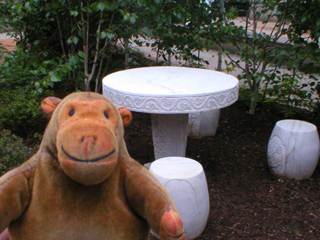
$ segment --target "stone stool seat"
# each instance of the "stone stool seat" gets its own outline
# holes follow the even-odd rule
[[[186,234],[186,239],[193,239],[201,235],[206,225],[208,219],[210,206],[209,201],[209,196],[207,183],[204,171],[202,165],[196,161],[188,158],[180,157],[167,157],[156,160],[152,163],[149,170],[164,186],[170,194],[176,204],[178,212],[182,220]]]
[[[277,122],[270,137],[268,145],[268,162],[271,172],[278,177],[286,177],[291,179],[300,180],[311,177],[317,165],[319,157],[319,137],[316,125],[307,122],[298,120],[282,120]]]

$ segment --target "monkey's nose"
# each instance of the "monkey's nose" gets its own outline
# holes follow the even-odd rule
[[[81,139],[82,144],[83,142],[83,148],[85,157],[86,157],[90,156],[90,154],[92,151],[94,147],[96,142],[97,142],[97,137],[95,136],[83,136]]]

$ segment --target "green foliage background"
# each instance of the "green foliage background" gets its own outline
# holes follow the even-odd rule
[[[0,129],[10,129],[13,133],[24,137],[33,135],[36,130],[43,129],[46,122],[41,116],[39,104],[43,98],[53,94],[62,96],[73,91],[86,90],[101,92],[101,82],[103,77],[109,73],[129,67],[141,66],[141,54],[136,54],[130,46],[134,43],[140,45],[145,44],[150,47],[166,60],[163,64],[170,64],[170,56],[182,61],[188,66],[201,66],[206,62],[197,55],[199,51],[218,49],[225,59],[227,71],[237,68],[242,69],[238,78],[244,80],[242,96],[250,101],[249,110],[253,114],[258,102],[277,102],[289,106],[313,108],[319,109],[319,98],[313,98],[320,88],[316,76],[320,71],[319,65],[320,53],[319,45],[320,19],[318,12],[320,5],[319,0],[307,0],[303,1],[293,0],[251,0],[215,1],[211,4],[202,0],[129,0],[113,0],[109,1],[95,0],[14,0],[0,2],[0,30],[8,33],[17,40],[17,49],[3,57],[4,50],[0,47],[0,54],[4,61],[0,66]],[[271,18],[276,19],[276,28],[271,36],[255,31],[248,35],[249,28],[259,21],[266,25]],[[245,10],[242,19],[244,26],[235,25],[234,20],[238,18],[238,10],[235,5],[244,2],[249,8]],[[302,74],[308,74],[310,82],[301,84]],[[286,37],[286,44],[278,44],[279,37]],[[231,53],[228,46],[233,45],[236,50]],[[306,33],[310,33],[308,40],[302,36]],[[240,60],[236,60],[233,55],[239,56]],[[285,74],[280,69],[288,69]]]
[[[4,130],[0,131],[0,155],[1,159],[0,164],[0,176],[4,173],[21,164],[27,160],[31,155],[35,153],[33,149],[26,147],[23,142],[23,139],[11,133],[11,132],[7,130]]]
[[[108,73],[131,66],[135,63],[130,46],[132,42],[150,45],[170,63],[170,56],[185,62],[190,66],[197,66],[205,62],[196,54],[200,51],[218,48],[225,57],[228,69],[239,68],[243,71],[238,77],[244,80],[251,93],[251,101],[256,102],[267,98],[296,106],[310,106],[314,103],[304,89],[299,89],[300,72],[310,74],[319,73],[319,38],[320,20],[315,10],[320,8],[319,1],[313,0],[304,1],[290,0],[285,1],[251,0],[215,1],[210,4],[202,0],[175,1],[153,0],[133,0],[129,1],[119,0],[106,1],[40,0],[16,0],[0,3],[1,16],[0,25],[13,30],[11,34],[18,39],[18,55],[21,60],[16,60],[16,65],[10,65],[11,69],[27,66],[26,77],[33,77],[29,83],[38,93],[54,86],[70,91],[84,90],[101,91],[101,80]],[[271,19],[276,19],[276,27],[271,35],[248,29],[259,21],[265,24]],[[243,4],[248,6],[243,15],[244,26],[235,25],[234,20],[238,18],[238,10],[234,7]],[[240,61],[233,59],[227,45],[233,45],[238,50],[234,53],[240,57]],[[295,72],[289,76],[283,77],[278,68],[287,68]],[[279,81],[285,85],[279,96],[279,88],[273,89]],[[283,45],[277,43],[282,36],[289,40]],[[316,92],[314,80],[308,91]],[[302,38],[304,33],[310,33],[310,39]],[[267,90],[262,86],[268,86]],[[9,76],[6,74],[3,79]]]

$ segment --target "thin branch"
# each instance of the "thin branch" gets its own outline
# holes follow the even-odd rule
[[[92,81],[94,75],[96,70],[96,68],[98,64],[99,54],[100,36],[101,27],[102,23],[103,11],[100,11],[100,16],[97,31],[96,41],[95,52],[94,60],[91,71],[90,75],[88,76],[87,83],[87,90],[89,90],[90,86],[89,86],[91,81]]]
[[[108,46],[110,42],[111,43],[112,40],[108,38],[107,37],[104,43],[104,45],[101,49],[100,52],[103,53]],[[114,17],[115,13],[114,11],[111,16],[111,20],[110,21],[109,26],[108,28],[110,29],[113,22]],[[114,38],[114,39],[118,39],[116,38],[118,37]]]
[[[102,57],[100,61],[98,72],[95,79],[95,92],[98,92],[99,88],[99,84],[100,80],[99,82],[101,71],[102,71],[102,67],[104,62],[105,57]]]
[[[230,21],[226,18],[225,17],[225,13],[222,8],[223,7],[218,8],[220,7],[216,4],[213,5],[216,7],[216,8],[220,16],[220,19],[222,19],[222,23],[225,27],[226,26],[230,24]],[[233,38],[231,38],[231,43],[238,49],[236,50],[240,50],[241,49],[241,45],[239,45],[237,39]],[[234,27],[234,24],[233,25]]]
[[[82,9],[80,12],[81,20],[82,24],[83,22],[83,27],[80,29],[83,31],[84,35],[83,47],[83,51],[85,55],[84,64],[84,71],[86,78],[88,78],[88,57],[89,59],[88,52],[88,43],[89,29],[85,27],[85,20],[84,15]],[[81,10],[83,7],[83,1],[81,1]],[[87,79],[85,81],[87,86]]]
[[[104,67],[103,75],[104,77],[107,73],[110,61],[112,54],[111,52],[107,59],[107,63],[105,69]],[[100,91],[102,86],[102,81],[100,81],[99,84],[98,91]]]
[[[256,63],[256,57],[257,57],[255,53],[254,52],[254,51],[256,47],[257,39],[257,11],[256,13],[257,4],[256,0],[254,0],[253,17],[253,68],[255,72],[257,68]],[[255,79],[254,80],[255,82]]]
[[[78,30],[82,30],[82,29],[77,20],[75,19],[77,18],[72,18],[74,19],[74,23],[75,23],[78,29]],[[67,3],[71,10],[72,9],[75,7],[71,6],[71,5],[69,1],[67,1]],[[83,6],[83,4],[80,5]]]
[[[248,62],[250,61],[249,58],[249,53],[248,55],[249,47],[249,40],[248,31],[249,25],[248,27],[249,21],[249,14],[251,13],[247,12],[246,16],[246,20],[245,31],[246,32],[245,39],[246,46],[245,55],[245,68],[246,76],[249,76],[250,70],[249,71],[249,66]],[[251,89],[252,85],[251,81],[248,81],[248,84]]]
[[[59,19],[57,11],[55,11],[56,18],[57,20],[58,28],[60,39],[61,48],[64,56],[66,56],[66,54],[63,37],[62,31],[60,23],[60,19]]]

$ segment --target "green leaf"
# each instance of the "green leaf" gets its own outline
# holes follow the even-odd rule
[[[131,24],[135,24],[136,22],[136,18],[132,16],[132,18],[131,16],[129,20]]]
[[[77,44],[79,40],[79,38],[75,36],[75,38],[74,36],[72,40],[74,44]]]
[[[30,12],[31,10],[32,12],[32,9],[30,5],[30,2],[27,2],[25,5],[26,10]]]
[[[109,32],[106,34],[108,39],[112,39],[114,36],[114,34],[110,32]]]
[[[72,69],[72,68],[69,64],[65,64],[62,66],[62,70],[67,73],[71,71]]]
[[[79,11],[70,11],[70,15],[76,17],[77,17],[79,13],[77,12]]]
[[[78,54],[78,56],[82,58],[83,59],[85,59],[86,56],[84,52],[83,51],[79,51]]]
[[[105,10],[105,4],[100,2],[99,4],[98,2],[97,8],[98,10],[103,11]]]
[[[123,18],[126,22],[130,17],[130,13],[126,13],[123,15]]]
[[[61,81],[61,78],[57,72],[52,72],[52,70],[49,74],[50,76],[50,80],[53,82],[57,82]]]
[[[71,66],[74,66],[78,64],[80,59],[79,58],[77,55],[73,56],[72,54],[71,56],[68,57],[70,57],[69,61]]]
[[[101,32],[101,38],[103,39],[107,37],[107,32]]]
[[[43,64],[45,65],[49,65],[49,64],[53,65],[57,65],[57,63],[53,60],[46,60],[48,61],[44,61]]]
[[[77,44],[79,42],[79,38],[75,36],[71,37],[67,40],[68,45],[69,44],[73,44],[71,43]]]

